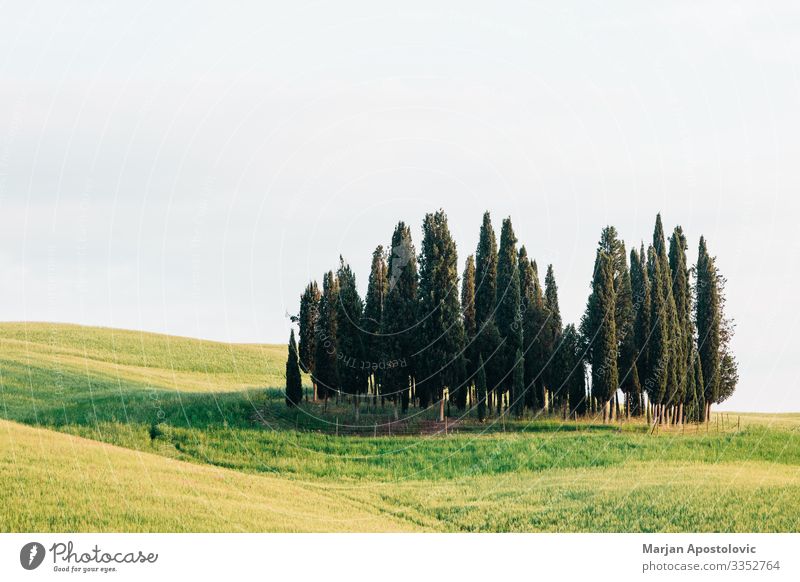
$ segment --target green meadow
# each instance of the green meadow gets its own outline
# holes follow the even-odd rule
[[[800,518],[800,415],[720,414],[707,426],[665,430],[653,434],[641,423],[564,422],[553,418],[488,421],[462,420],[452,434],[414,434],[435,412],[411,410],[407,436],[387,435],[383,428],[393,413],[376,403],[363,409],[358,424],[374,426],[374,435],[343,436],[355,422],[349,405],[332,403],[323,416],[319,405],[303,404],[299,412],[286,409],[282,391],[286,346],[226,344],[140,332],[59,324],[0,323],[0,522],[2,531],[797,531]]]

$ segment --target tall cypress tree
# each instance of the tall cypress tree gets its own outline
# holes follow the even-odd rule
[[[466,344],[465,352],[466,360],[466,389],[472,385],[477,368],[479,352],[476,339],[477,327],[475,308],[475,265],[474,256],[470,255],[467,259],[462,277],[461,298]],[[457,394],[456,404],[459,409],[463,409],[466,403],[467,390],[459,390]]]
[[[730,397],[736,389],[739,377],[737,361],[731,349],[730,345],[735,329],[735,322],[725,315],[726,296],[725,291],[726,280],[717,267],[717,277],[719,293],[720,317],[720,380],[717,399],[714,403],[721,403]]]
[[[687,244],[686,238],[680,226],[676,226],[670,239],[669,254],[669,260],[672,277],[672,291],[675,302],[676,312],[675,346],[676,358],[676,375],[678,383],[676,391],[676,398],[679,408],[677,418],[679,422],[683,421],[686,407],[691,406],[696,398],[693,363],[695,350],[694,343],[694,328],[692,320],[692,313],[691,290],[686,256]]]
[[[318,331],[317,327],[318,323],[321,295],[316,281],[311,281],[301,296],[299,320],[299,364],[302,371],[313,375],[316,351],[316,339]],[[316,384],[314,390],[314,399],[316,399]]]
[[[421,338],[425,347],[418,360],[421,376],[417,383],[417,391],[423,408],[432,402],[440,402],[440,420],[443,420],[444,412],[443,392],[445,388],[454,393],[462,388],[465,375],[464,355],[465,339],[458,289],[458,271],[456,247],[449,230],[445,212],[441,210],[426,215],[423,225],[423,238],[419,260],[420,268],[420,283],[419,287],[422,324]]]
[[[535,386],[537,380],[543,385],[543,381],[540,373],[546,361],[543,352],[544,332],[543,328],[545,320],[543,316],[544,302],[533,265],[528,257],[526,248],[523,244],[519,253],[518,270],[520,275],[522,315],[523,319],[523,342],[522,349],[524,360],[524,381],[523,394],[524,406],[533,410],[537,410],[537,392]]]
[[[302,400],[302,385],[301,374],[298,359],[298,351],[294,333],[292,328],[288,346],[288,357],[286,365],[286,404],[290,407],[296,407]]]
[[[418,280],[416,253],[412,240],[410,228],[401,221],[396,225],[391,242],[392,249],[387,268],[389,283],[384,308],[382,324],[382,332],[384,348],[384,358],[382,362],[384,369],[380,386],[382,394],[401,406],[404,413],[408,408],[411,388],[415,372],[413,364],[418,347],[417,339],[420,329],[417,318]]]
[[[660,285],[664,302],[665,314],[665,341],[667,353],[665,362],[666,388],[664,404],[669,408],[673,407],[680,399],[680,392],[678,375],[679,371],[678,363],[680,359],[677,310],[672,288],[672,282],[673,276],[668,259],[666,243],[660,212],[656,218],[653,236],[653,245],[660,269]],[[665,415],[664,420],[669,420]]]
[[[603,407],[605,420],[606,407],[618,388],[617,349],[615,314],[616,296],[614,289],[613,275],[614,269],[613,257],[603,250],[598,250],[594,275],[592,295],[594,299],[592,307],[594,311],[592,319],[597,325],[592,343],[592,394],[597,400],[599,405]]]
[[[339,285],[339,299],[336,305],[337,311],[337,360],[339,380],[342,392],[351,395],[356,419],[359,415],[359,398],[366,392],[367,384],[367,375],[364,363],[364,334],[361,327],[363,316],[364,304],[358,293],[355,274],[340,255],[340,266],[337,273],[337,277]]]
[[[705,239],[701,236],[699,245],[698,260],[696,267],[697,274],[695,295],[696,299],[696,321],[698,336],[698,348],[704,384],[703,389],[705,408],[703,420],[708,421],[710,417],[710,405],[718,400],[720,379],[720,352],[721,340],[720,336],[721,314],[717,272],[713,258],[708,253]]]
[[[637,365],[636,366],[635,318],[631,277],[626,265],[621,274],[617,296],[617,316],[618,354],[618,369],[620,377],[620,388],[625,395],[625,405],[627,414],[635,416],[640,415],[641,388]]]
[[[651,328],[648,335],[647,345],[648,349],[649,375],[646,380],[644,388],[651,402],[655,405],[661,406],[666,404],[669,358],[667,316],[667,310],[663,293],[661,263],[652,244],[648,249],[648,277],[651,294],[651,309],[650,318]],[[661,412],[659,408],[658,416],[661,421]]]
[[[326,401],[339,391],[339,385],[337,359],[337,308],[339,287],[334,272],[330,271],[324,275],[322,296],[320,302],[319,317],[317,323],[317,334],[315,348],[315,362],[313,377],[316,384],[318,397]]]
[[[383,357],[383,338],[381,333],[384,305],[389,286],[387,265],[385,260],[383,247],[379,245],[373,253],[363,318],[362,327],[363,334],[365,363],[368,373],[368,380],[371,385],[373,394],[378,395],[381,377]]]
[[[558,406],[564,404],[566,394],[558,389],[557,373],[552,363],[556,358],[560,344],[563,328],[558,298],[558,290],[552,263],[547,268],[545,280],[545,305],[547,312],[546,336],[545,342],[547,361],[552,362],[545,369],[545,378],[551,397],[550,407],[552,412]]]
[[[487,386],[486,408],[491,415],[493,396],[496,388],[505,374],[502,341],[495,319],[495,312],[497,296],[497,278],[498,252],[495,233],[491,221],[490,214],[487,210],[483,216],[479,237],[479,241],[475,255],[476,267],[475,300],[476,338],[477,348],[485,363]]]
[[[638,253],[632,248],[630,257],[631,261],[630,268],[631,292],[634,317],[633,330],[636,370],[640,383],[646,382],[650,376],[648,343],[651,327],[650,319],[651,311],[651,299],[650,288],[647,270],[647,261],[643,244],[642,244]],[[644,391],[642,386],[639,401],[636,405],[636,409],[641,415],[644,403],[641,395]]]
[[[511,393],[511,403],[516,396],[513,392],[514,371],[516,364],[516,354],[522,345],[522,332],[520,282],[518,270],[518,256],[516,246],[517,240],[509,217],[503,221],[498,262],[497,288],[497,300],[496,317],[498,330],[503,341],[503,352],[502,359],[505,373],[500,385],[500,395],[506,392]]]
[[[549,340],[548,326],[551,319],[539,278],[536,260],[531,260],[530,269],[526,279],[528,283],[524,290],[525,318],[523,328],[526,385],[528,388],[526,393],[527,399],[526,405],[533,410],[543,409],[546,403],[545,384],[548,362],[551,356],[552,346]]]

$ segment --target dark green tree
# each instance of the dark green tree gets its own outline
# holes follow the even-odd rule
[[[445,212],[440,210],[426,215],[423,225],[423,238],[419,260],[420,270],[420,282],[419,286],[422,330],[420,335],[424,346],[417,359],[417,366],[421,371],[416,386],[421,406],[426,407],[432,402],[440,402],[440,421],[444,416],[444,390],[454,393],[463,388],[465,373],[464,353],[465,339],[458,289],[458,271],[456,247],[449,230]]]
[[[395,417],[398,403],[404,412],[408,409],[415,371],[413,365],[418,346],[417,337],[421,328],[417,321],[418,279],[416,253],[412,240],[410,228],[400,221],[392,234],[392,250],[388,263],[389,284],[384,307],[382,326],[384,353],[380,366],[384,369],[381,382],[381,394],[395,402]]]
[[[483,357],[487,382],[486,408],[491,415],[495,387],[499,385],[504,375],[504,352],[501,348],[502,340],[496,323],[495,314],[497,295],[497,282],[498,252],[496,238],[488,210],[483,216],[475,258],[476,266],[475,301],[476,343],[479,352]]]
[[[658,420],[662,420],[663,412],[661,408],[666,404],[667,386],[668,379],[667,372],[669,355],[668,344],[667,313],[661,280],[661,263],[652,244],[648,249],[648,277],[651,294],[651,309],[650,318],[651,326],[647,341],[649,369],[649,375],[645,381],[644,388],[650,401],[659,408],[656,413]]]
[[[337,305],[337,360],[339,381],[342,392],[351,396],[356,420],[359,416],[360,397],[367,392],[367,371],[364,365],[364,343],[365,335],[361,327],[363,318],[364,304],[358,292],[355,274],[347,263],[340,256],[340,266],[337,273],[337,277],[339,285],[339,295]]]
[[[592,307],[593,311],[592,320],[598,322],[591,344],[592,362],[592,395],[603,408],[605,421],[607,405],[618,389],[617,348],[615,314],[616,298],[613,278],[614,268],[613,257],[603,250],[598,250],[595,273],[593,278]]]
[[[550,404],[551,412],[566,402],[566,393],[560,390],[558,386],[558,374],[552,362],[556,359],[563,331],[563,327],[558,298],[558,289],[552,264],[549,264],[547,270],[545,280],[545,302],[547,322],[545,326],[546,331],[545,344],[546,357],[545,380],[550,392]]]
[[[649,280],[647,270],[647,261],[643,244],[638,253],[632,248],[630,256],[631,261],[630,268],[631,291],[634,319],[633,323],[634,357],[638,379],[643,384],[650,376],[648,343],[651,327],[650,319],[651,311],[651,298]],[[643,386],[640,390],[640,398],[638,403],[633,403],[636,407],[632,414],[642,414],[644,402],[642,396]]]
[[[478,245],[475,256],[476,266],[476,282],[475,299],[476,321],[479,332],[483,325],[493,316],[496,305],[497,293],[498,252],[495,234],[488,210],[483,216]]]
[[[319,316],[316,327],[317,331],[315,347],[315,364],[313,374],[313,379],[317,386],[317,396],[326,401],[337,394],[339,390],[339,384],[337,358],[337,308],[339,288],[335,274],[330,271],[324,275],[322,296],[320,302]]]
[[[286,365],[286,404],[290,407],[296,407],[302,400],[302,382],[300,369],[298,359],[298,350],[295,338],[294,330],[291,330],[288,348],[288,357]]]
[[[316,281],[312,281],[307,286],[304,292],[301,296],[299,320],[299,364],[302,371],[313,375],[316,350],[317,325],[319,314],[321,295]],[[314,401],[317,397],[315,384],[314,389]]]
[[[383,247],[379,245],[373,253],[372,261],[365,303],[362,326],[364,349],[364,364],[368,373],[368,380],[371,386],[372,393],[377,396],[382,373],[385,366],[380,365],[384,361],[382,327],[384,305],[389,288],[388,270]]]
[[[668,421],[672,409],[681,399],[679,380],[679,363],[681,358],[680,341],[678,330],[678,321],[676,304],[672,289],[673,276],[668,258],[666,242],[660,212],[656,218],[653,236],[653,245],[659,265],[660,276],[659,280],[665,309],[665,343],[667,351],[664,372],[666,380],[663,420]]]
[[[523,349],[525,368],[525,405],[533,411],[541,410],[545,404],[545,376],[552,350],[552,345],[549,338],[551,320],[539,279],[536,261],[526,261],[524,267],[525,273],[522,279],[524,283],[522,290],[523,320]]]
[[[734,392],[738,383],[739,376],[738,371],[738,363],[731,349],[730,343],[735,331],[735,322],[725,315],[726,295],[725,291],[726,281],[717,268],[717,278],[719,290],[720,316],[720,380],[717,399],[714,403],[720,403],[728,399]]]
[[[516,353],[522,346],[522,331],[520,281],[518,270],[518,255],[516,247],[517,240],[513,230],[510,218],[505,218],[502,225],[497,274],[497,297],[496,318],[498,330],[503,343],[501,360],[503,364],[504,373],[499,387],[501,400],[504,393],[510,393],[510,401],[514,401],[513,386],[514,378],[513,373],[516,363]]]
[[[699,245],[698,260],[696,267],[696,322],[698,337],[698,347],[704,384],[703,389],[705,405],[703,420],[707,422],[710,418],[710,404],[717,402],[719,397],[720,374],[721,322],[721,312],[717,272],[714,259],[708,253],[705,239],[701,236]]]
[[[457,390],[455,403],[459,410],[465,408],[467,392],[472,385],[477,368],[479,353],[476,337],[477,333],[477,326],[475,310],[475,265],[474,256],[470,255],[467,259],[462,277],[461,296],[461,304],[463,316],[466,346],[465,351],[466,381],[465,390]]]
[[[640,412],[641,396],[641,386],[636,362],[635,325],[635,316],[630,272],[626,265],[620,276],[619,287],[617,294],[617,305],[618,367],[620,378],[620,388],[625,396],[625,404],[627,415],[639,416]]]
[[[694,383],[694,375],[693,362],[695,355],[695,337],[692,313],[692,295],[689,270],[686,259],[687,241],[680,226],[676,226],[670,239],[669,252],[669,262],[672,275],[672,292],[676,309],[676,323],[674,334],[675,366],[677,382],[676,390],[677,412],[677,422],[683,422],[686,408],[694,405],[694,401],[697,395]]]

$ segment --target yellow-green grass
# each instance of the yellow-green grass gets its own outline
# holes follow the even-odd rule
[[[285,346],[232,345],[128,331],[55,324],[0,324],[0,417],[61,432],[26,437],[46,444],[31,453],[18,447],[3,455],[0,502],[0,530],[179,531],[390,530],[409,527],[448,531],[796,531],[800,514],[800,415],[744,415],[740,426],[732,414],[707,426],[662,430],[652,436],[642,423],[602,426],[590,421],[563,423],[557,419],[473,423],[467,432],[446,437],[338,437],[315,432],[335,419],[351,423],[349,404],[331,404],[324,419],[319,406],[304,404],[299,411],[289,411],[282,400]],[[237,519],[218,518],[203,509],[203,499],[218,499]],[[359,515],[351,507],[376,520],[355,524],[337,522],[340,507],[330,500],[341,501],[346,515]],[[42,502],[43,510],[23,508],[17,481]],[[65,469],[63,486],[53,481],[48,467],[81,467],[82,481]],[[361,422],[378,422],[392,414],[381,408],[362,414]],[[291,517],[282,522],[260,517],[270,509]],[[191,502],[202,511],[183,520],[183,508]],[[112,470],[106,455],[128,460]],[[246,515],[249,502],[259,507],[257,520]],[[141,511],[120,501],[129,497],[139,500]],[[80,443],[80,463],[67,454]],[[147,485],[150,473],[160,475],[157,487]],[[177,487],[166,473],[184,475]],[[84,437],[126,448],[110,447],[75,437]],[[106,513],[90,510],[93,504],[106,505]],[[159,429],[153,440],[149,431],[156,421]],[[11,423],[10,435],[24,429]]]
[[[670,462],[631,463],[623,467],[556,469],[541,473],[522,472],[499,476],[465,477],[446,481],[302,482],[284,478],[250,474],[184,462],[130,450],[48,430],[0,420],[0,529],[8,531],[399,531],[796,531],[800,522],[800,470],[795,466],[756,462],[709,464]]]
[[[767,413],[745,412],[712,412],[711,424],[713,429],[718,425],[724,429],[740,427],[757,426],[772,428],[794,430],[800,429],[800,413]]]
[[[0,420],[0,531],[10,532],[29,531],[65,532],[70,531],[136,532],[167,531],[175,532],[238,531],[305,532],[324,531],[404,531],[417,527],[338,495],[336,491],[275,477],[242,474],[234,471],[184,462],[122,448],[48,430],[38,429]]]
[[[0,323],[0,355],[4,358],[51,369],[84,374],[98,374],[124,382],[182,391],[230,391],[269,386],[283,386],[287,346],[264,344],[230,344],[144,332],[66,324],[21,322],[23,323]]]

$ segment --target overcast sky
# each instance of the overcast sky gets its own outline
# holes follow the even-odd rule
[[[491,210],[499,233],[500,219],[511,214],[516,232],[540,266],[554,263],[565,321],[577,321],[585,305],[597,239],[604,224],[615,224],[628,245],[650,241],[655,214],[661,210],[667,230],[680,223],[688,235],[692,262],[702,233],[728,281],[728,312],[739,322],[734,347],[740,362],[741,384],[728,409],[800,410],[798,317],[800,237],[795,233],[800,207],[800,13],[795,2],[524,2],[488,9],[489,3],[461,1],[450,3],[309,2],[214,6],[196,3],[2,2],[0,25],[0,320],[49,320],[149,330],[228,341],[285,342],[302,287],[345,255],[365,288],[373,247],[388,243],[397,219],[411,224],[417,244],[424,213],[443,207],[458,245],[460,265],[475,250],[482,211]]]

